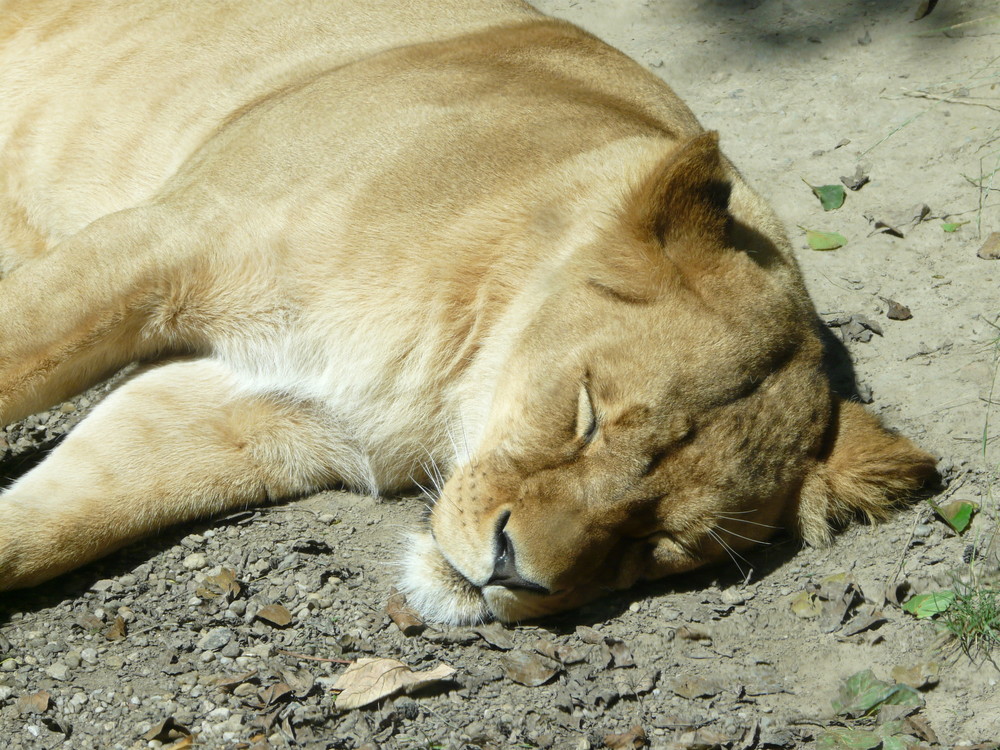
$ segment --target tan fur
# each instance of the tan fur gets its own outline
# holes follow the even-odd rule
[[[829,393],[813,309],[778,222],[671,91],[636,64],[582,31],[512,0],[169,2],[161,0],[0,0],[0,424],[10,423],[73,395],[131,360],[154,362],[117,389],[40,465],[0,495],[0,590],[34,585],[171,523],[339,484],[388,491],[445,474],[428,526],[411,539],[402,578],[411,600],[430,617],[451,622],[528,617],[570,607],[612,589],[726,558],[786,524],[817,544],[829,538],[829,524],[861,511],[875,518],[933,474],[933,459]]]

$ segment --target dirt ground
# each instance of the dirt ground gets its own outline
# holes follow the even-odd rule
[[[732,565],[621,594],[561,618],[512,628],[436,629],[405,635],[387,614],[401,535],[423,509],[416,499],[378,499],[333,492],[167,533],[34,591],[4,595],[0,608],[0,744],[10,748],[357,748],[636,748],[885,747],[953,747],[1000,742],[1000,670],[989,659],[970,660],[942,641],[932,620],[918,620],[893,602],[901,583],[917,593],[955,587],[955,577],[988,576],[998,554],[987,546],[998,525],[1000,260],[977,257],[990,233],[1000,231],[1000,14],[995,0],[943,0],[926,19],[913,21],[920,0],[578,0],[543,0],[541,8],[587,28],[635,57],[669,82],[708,127],[720,131],[722,147],[786,220],[819,312],[849,351],[862,399],[890,425],[939,456],[948,487],[936,501],[975,501],[981,509],[960,537],[924,501],[880,527],[851,526],[827,549],[802,549],[794,540],[778,540]],[[346,664],[361,657],[392,657],[417,671],[448,663],[455,676],[423,690],[355,709],[338,708],[331,690]],[[916,681],[921,708],[885,706],[880,730],[851,736],[840,728],[872,730],[873,722],[837,715],[832,704],[848,677],[866,668],[888,683]],[[32,448],[63,433],[88,406],[81,400],[0,432],[0,471],[15,472]],[[849,183],[859,171],[871,180],[827,213],[807,186]],[[803,228],[841,233],[848,244],[826,253],[810,250]],[[910,309],[911,319],[890,319],[891,300]]]

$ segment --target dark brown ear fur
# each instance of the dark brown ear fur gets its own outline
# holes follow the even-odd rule
[[[728,207],[731,186],[724,168],[716,132],[706,132],[683,144],[657,167],[635,191],[627,204],[625,224],[636,232],[640,240],[668,244],[676,241],[713,239],[719,242],[724,241],[730,218]]]
[[[795,524],[803,538],[810,544],[823,545],[831,540],[831,524],[838,524],[860,513],[873,520],[886,518],[891,509],[921,489],[936,484],[938,478],[933,457],[917,448],[908,440],[886,430],[875,417],[869,414],[858,404],[842,400],[837,397],[824,450],[804,480],[796,512]]]

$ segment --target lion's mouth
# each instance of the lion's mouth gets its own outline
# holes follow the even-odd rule
[[[408,603],[428,621],[454,625],[473,625],[495,620],[510,622],[542,616],[562,608],[559,604],[564,603],[573,595],[570,589],[562,589],[550,593],[518,587],[512,588],[501,585],[476,586],[449,560],[428,529],[410,535],[408,549],[403,561],[403,573],[400,587],[406,595]]]
[[[481,624],[498,616],[489,606],[482,590],[461,573],[446,557],[428,529],[412,535],[409,540],[409,546],[403,561],[403,574],[401,585],[409,603],[427,620],[455,625]]]

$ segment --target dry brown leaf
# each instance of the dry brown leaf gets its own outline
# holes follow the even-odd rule
[[[867,630],[877,628],[888,621],[881,609],[876,608],[874,605],[868,605],[845,627],[843,632],[845,636],[849,636],[858,634]]]
[[[236,599],[243,589],[236,579],[235,571],[229,568],[222,568],[218,574],[206,577],[196,591],[196,595],[204,600],[223,596],[229,600]]]
[[[819,585],[818,596],[826,601],[822,608],[819,626],[823,632],[831,632],[841,627],[851,610],[865,599],[863,593],[851,575],[845,573],[841,573],[824,578]]]
[[[609,734],[604,737],[603,744],[612,750],[635,750],[643,747],[648,744],[648,739],[646,734],[641,726],[635,725],[629,731],[622,734]]]
[[[530,687],[537,687],[549,681],[562,670],[562,666],[559,662],[536,653],[532,653],[519,650],[513,650],[502,655],[500,659],[502,665],[508,678],[520,684]]]
[[[162,748],[162,750],[184,750],[193,747],[194,739],[192,735],[188,735],[169,745]]]
[[[76,624],[78,626],[83,630],[94,633],[98,632],[104,628],[104,620],[92,614],[85,614],[77,619]]]
[[[425,624],[416,611],[407,605],[405,594],[397,592],[391,595],[388,600],[385,611],[403,634],[407,636],[417,635],[425,629]]]
[[[487,625],[480,626],[474,629],[479,636],[490,645],[499,650],[506,651],[513,649],[515,645],[513,640],[500,623],[495,622]]]
[[[568,665],[578,663],[585,660],[590,649],[582,648],[564,644],[558,644],[550,639],[541,638],[533,643],[532,648],[542,655],[560,662],[564,665]]]
[[[605,646],[611,658],[610,662],[613,668],[618,668],[635,667],[635,662],[630,650],[622,641],[610,638],[605,638]]]
[[[280,670],[280,674],[285,683],[293,690],[297,698],[302,698],[310,693],[315,683],[315,679],[311,672],[305,669],[288,667]]]
[[[415,672],[401,662],[386,658],[361,658],[349,666],[340,676],[332,689],[341,691],[336,700],[336,707],[344,709],[358,708],[403,691],[410,692],[429,685],[446,680],[455,674],[456,670],[452,667],[443,663],[430,670]]]
[[[259,691],[260,700],[263,707],[268,707],[293,693],[292,687],[282,681],[271,685]]]
[[[265,606],[256,614],[256,618],[264,621],[276,627],[281,628],[285,627],[292,622],[292,615],[287,608],[280,604],[270,604]]]
[[[933,744],[938,744],[939,740],[936,734],[925,718],[917,714],[905,718],[905,722],[912,729],[912,733],[924,740]]]
[[[257,673],[254,669],[247,672],[235,675],[221,675],[215,679],[215,685],[222,691],[230,692],[240,685],[254,679]]]
[[[123,617],[117,616],[105,633],[105,638],[112,641],[121,640],[126,637],[128,628],[126,622]]]
[[[982,259],[987,260],[995,260],[1000,259],[1000,232],[992,232],[978,251],[977,256]]]
[[[190,736],[191,732],[187,727],[176,722],[171,715],[155,726],[149,731],[143,735],[143,739],[150,741],[156,740],[162,742],[171,741],[176,740],[185,736]]]
[[[32,694],[20,696],[17,700],[15,705],[17,710],[22,716],[28,714],[41,714],[47,711],[51,704],[51,694],[45,691],[39,691]]]

